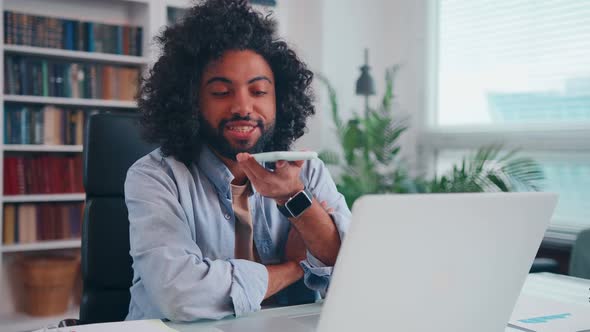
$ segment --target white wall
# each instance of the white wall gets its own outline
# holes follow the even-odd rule
[[[279,0],[275,9],[275,16],[279,22],[279,33],[297,53],[300,58],[308,65],[309,69],[315,72],[320,71],[323,65],[323,54],[325,47],[323,40],[324,32],[322,28],[322,22],[324,19],[324,7],[323,0]],[[308,126],[309,132],[302,137],[296,144],[297,149],[321,150],[321,134],[324,130],[327,121],[320,110],[319,97],[318,99],[318,114],[308,122]],[[314,85],[314,89],[319,88]]]
[[[402,68],[395,83],[396,109],[402,115],[411,115],[414,124],[411,131],[404,137],[402,150],[413,168],[417,158],[416,145],[417,126],[426,107],[425,99],[426,31],[427,7],[428,0],[380,0],[364,1],[342,0],[279,0],[276,11],[281,33],[294,46],[301,56],[315,72],[321,72],[332,82],[338,94],[341,112],[346,120],[354,111],[363,112],[363,98],[354,94],[355,83],[360,73],[359,67],[363,64],[363,49],[369,47],[371,72],[377,86],[377,95],[371,98],[371,104],[377,106],[384,89],[384,73],[386,68],[395,64],[401,64]],[[324,87],[316,83],[317,107],[317,114],[309,124],[310,132],[298,142],[297,147],[318,150],[335,146],[336,142]]]

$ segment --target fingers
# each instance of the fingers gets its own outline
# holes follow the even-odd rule
[[[290,196],[294,191],[299,190],[303,186],[299,177],[303,161],[296,163],[288,162],[283,160],[276,163],[277,167],[274,171],[268,170],[258,163],[255,158],[248,153],[239,153],[235,156],[239,166],[256,190],[263,196],[278,199],[283,199]]]
[[[275,163],[275,168],[277,169],[282,168],[290,164],[300,168],[302,167],[305,161],[291,161],[289,162],[284,160],[280,160]]]
[[[292,164],[299,168],[301,168],[303,165],[305,161],[301,160],[297,161],[293,161]]]
[[[262,179],[270,173],[256,161],[250,154],[246,153],[238,153],[236,158],[240,166],[245,172],[247,177],[252,181],[257,181],[257,179]]]

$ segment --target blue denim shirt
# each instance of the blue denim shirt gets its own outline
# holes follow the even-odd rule
[[[254,229],[254,241],[261,263],[234,258],[235,233],[230,182],[234,179],[232,173],[210,149],[202,147],[198,161],[187,167],[172,157],[162,157],[159,148],[139,160],[128,170],[125,185],[125,199],[129,213],[130,229],[130,253],[133,259],[134,278],[130,289],[131,299],[127,319],[166,318],[175,321],[191,321],[199,319],[219,319],[229,315],[239,316],[259,310],[267,289],[268,273],[264,265],[281,263],[291,222],[278,211],[274,200],[262,196],[255,191],[249,198]],[[350,220],[350,213],[343,196],[339,193],[327,169],[319,159],[304,163],[300,178],[318,201],[326,201],[334,210],[331,215],[342,240]],[[333,268],[325,265],[308,252],[307,259],[300,263],[304,270],[304,288],[325,294]],[[280,295],[293,297],[286,302],[294,302],[301,291]]]

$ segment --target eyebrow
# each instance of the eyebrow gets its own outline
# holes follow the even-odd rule
[[[272,82],[268,77],[264,76],[258,76],[248,80],[247,84],[248,83],[249,84],[253,83],[257,81],[264,80],[271,84],[272,84]]]
[[[217,76],[215,76],[206,81],[206,85],[208,85],[215,82],[221,82],[230,84],[234,83],[229,79],[225,77]],[[252,78],[246,82],[249,84],[253,83],[257,81],[264,80],[272,84],[272,81],[267,77],[263,75]]]
[[[206,85],[208,85],[217,81],[221,82],[226,83],[232,84],[233,82],[227,78],[223,77],[222,77],[216,76],[218,77],[213,77],[209,79],[206,83]]]

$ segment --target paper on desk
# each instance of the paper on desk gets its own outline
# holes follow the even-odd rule
[[[557,301],[550,299],[521,294],[512,314],[509,324],[529,330],[529,331],[542,332],[548,331],[553,332],[572,332],[590,330],[590,305],[577,304]]]
[[[67,327],[58,329],[61,332],[106,332],[104,331],[113,332],[178,332],[178,331],[167,326],[160,320],[155,319],[153,320],[144,320],[128,321],[108,323],[93,324]]]

